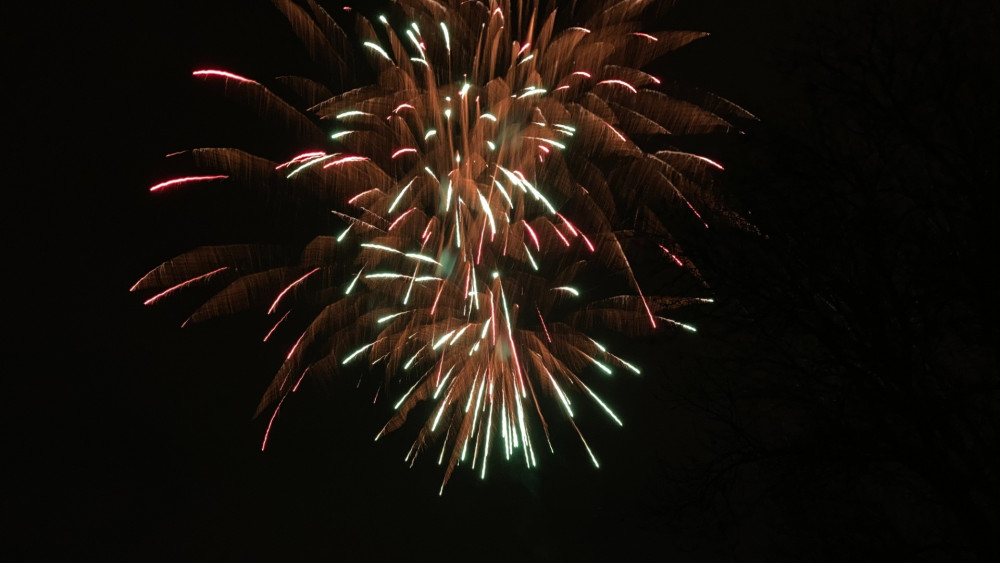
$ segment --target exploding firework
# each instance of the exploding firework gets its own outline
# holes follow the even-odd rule
[[[697,275],[655,212],[664,205],[679,207],[703,224],[721,211],[707,184],[718,163],[687,151],[642,149],[670,136],[726,131],[748,114],[733,104],[706,94],[685,93],[640,69],[705,34],[687,31],[646,32],[641,25],[658,3],[650,0],[553,4],[538,0],[396,0],[386,14],[370,18],[346,8],[333,17],[314,1],[274,0],[316,63],[318,78],[284,77],[275,83],[305,104],[289,103],[258,82],[228,71],[203,69],[193,76],[215,83],[268,119],[278,117],[287,132],[290,159],[279,163],[232,148],[185,151],[193,173],[152,186],[153,193],[210,181],[249,184],[298,199],[327,214],[330,224],[295,253],[269,245],[204,246],[163,263],[134,285],[154,303],[189,286],[206,285],[220,289],[189,317],[191,323],[258,307],[276,320],[267,340],[294,309],[313,311],[259,405],[258,414],[269,417],[264,448],[281,407],[305,378],[323,378],[351,369],[384,376],[379,392],[392,397],[394,413],[376,437],[399,428],[417,405],[429,401],[431,410],[405,459],[412,463],[421,452],[439,442],[438,462],[446,466],[442,490],[456,466],[466,465],[483,476],[497,451],[535,467],[539,435],[552,447],[544,411],[561,411],[595,464],[599,463],[573,418],[577,400],[593,401],[618,426],[623,422],[584,380],[617,370],[639,373],[638,368],[600,344],[595,336],[608,329],[630,335],[688,326],[664,316],[669,310],[708,299],[646,294],[629,259],[656,248],[664,268],[678,268]]]

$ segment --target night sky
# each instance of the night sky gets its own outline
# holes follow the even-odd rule
[[[160,196],[147,189],[171,175],[163,155],[205,145],[269,151],[281,146],[272,133],[189,75],[195,68],[222,68],[262,80],[307,71],[306,58],[280,14],[265,0],[158,3],[75,3],[21,18],[34,23],[12,54],[26,67],[9,86],[29,99],[8,109],[15,126],[25,126],[9,191],[28,195],[37,217],[14,231],[8,276],[30,294],[8,293],[20,318],[10,325],[8,378],[28,384],[10,393],[9,456],[24,475],[9,484],[17,560],[167,561],[492,560],[836,561],[873,556],[891,560],[987,560],[998,553],[997,403],[996,286],[987,258],[987,187],[996,183],[996,8],[980,2],[832,2],[682,0],[659,27],[710,31],[712,35],[656,63],[656,72],[716,92],[760,117],[742,135],[677,142],[728,165],[719,183],[762,234],[726,229],[687,232],[682,239],[718,297],[714,307],[677,313],[700,330],[619,342],[644,369],[642,377],[617,376],[599,387],[625,421],[622,429],[595,413],[580,422],[603,467],[595,470],[570,427],[550,419],[556,455],[542,454],[537,470],[495,462],[486,482],[459,467],[440,497],[441,470],[428,453],[412,469],[403,460],[417,428],[411,424],[375,444],[391,406],[357,378],[305,385],[278,420],[267,452],[259,451],[266,420],[252,419],[258,400],[278,367],[289,342],[260,343],[271,322],[259,313],[179,328],[204,294],[193,293],[149,308],[128,289],[159,263],[199,245],[294,237],[284,217],[249,197],[207,185]]]

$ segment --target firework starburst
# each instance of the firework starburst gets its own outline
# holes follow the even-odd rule
[[[382,396],[391,396],[394,413],[378,436],[399,428],[417,404],[428,400],[433,405],[406,458],[411,461],[433,444],[447,481],[456,465],[469,466],[483,476],[496,453],[536,466],[539,446],[550,450],[545,404],[571,424],[596,465],[597,459],[573,420],[576,400],[593,401],[619,426],[622,419],[588,386],[586,378],[616,370],[639,373],[639,368],[597,342],[594,331],[610,329],[632,335],[683,325],[666,317],[667,311],[705,299],[647,294],[631,263],[635,247],[657,248],[664,266],[696,273],[654,211],[664,204],[677,205],[703,222],[720,209],[707,184],[717,162],[681,150],[644,150],[643,146],[673,135],[727,131],[733,119],[748,117],[742,109],[710,95],[678,97],[676,88],[642,70],[648,63],[705,35],[694,31],[645,31],[643,24],[656,2],[645,0],[556,4],[542,0],[396,0],[385,14],[371,18],[347,9],[333,17],[314,1],[274,0],[316,63],[316,78],[284,77],[274,83],[296,95],[288,102],[261,83],[228,70],[200,69],[193,76],[217,84],[265,118],[278,118],[287,133],[288,159],[276,162],[235,149],[204,148],[182,153],[192,172],[152,186],[151,191],[190,189],[202,182],[239,182],[298,199],[329,214],[329,226],[297,251],[262,245],[205,246],[157,266],[133,287],[154,303],[191,285],[214,285],[220,289],[189,317],[190,323],[257,307],[276,319],[265,338],[279,330],[292,309],[316,313],[296,339],[258,408],[272,422],[302,381],[356,369],[383,376]]]

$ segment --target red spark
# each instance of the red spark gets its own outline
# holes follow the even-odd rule
[[[172,293],[182,288],[197,282],[198,281],[209,277],[218,272],[229,269],[227,267],[222,267],[205,274],[200,275],[196,277],[175,285],[148,299],[144,302],[144,305],[149,305],[154,303],[163,297]]]
[[[257,84],[257,82],[247,78],[227,71],[211,69],[206,69],[192,72],[192,76],[215,76],[247,83]]]
[[[162,182],[151,187],[148,191],[152,192],[159,191],[166,188],[191,182],[206,181],[218,179],[225,179],[229,177],[226,175],[211,175],[209,176],[192,176],[177,178]]]

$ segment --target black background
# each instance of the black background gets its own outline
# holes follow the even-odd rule
[[[906,560],[985,559],[996,552],[997,498],[995,448],[996,396],[995,330],[987,324],[997,294],[986,263],[987,187],[995,177],[995,8],[975,2],[806,3],[682,0],[663,26],[711,31],[712,35],[657,63],[657,71],[720,94],[761,117],[745,134],[690,145],[729,165],[723,184],[769,235],[766,243],[730,232],[690,235],[691,254],[702,256],[721,297],[712,311],[683,313],[701,332],[664,335],[626,345],[646,370],[641,378],[620,377],[601,390],[626,421],[622,429],[596,416],[581,423],[603,466],[595,471],[570,429],[554,429],[557,455],[543,457],[537,471],[498,462],[485,482],[460,469],[439,497],[440,470],[428,456],[411,468],[403,462],[411,426],[376,444],[372,440],[390,408],[356,380],[309,386],[283,414],[266,453],[258,448],[266,421],[251,416],[287,345],[259,343],[268,321],[256,315],[179,329],[197,298],[147,308],[127,289],[157,264],[197,245],[281,236],[284,225],[257,202],[205,186],[160,198],[147,189],[168,176],[164,154],[203,145],[273,150],[268,132],[189,77],[195,68],[223,68],[260,80],[303,71],[304,54],[279,13],[264,0],[197,2],[73,3],[11,18],[18,40],[8,53],[10,161],[8,302],[16,314],[8,326],[8,458],[17,469],[7,515],[19,559],[72,560],[546,560],[832,560],[875,555]],[[914,380],[871,390],[849,373],[871,380],[924,369],[933,385]],[[916,205],[870,203],[870,194],[897,189]],[[940,364],[901,365],[921,356],[920,346],[932,347]],[[941,162],[927,174],[913,172],[915,162]],[[821,303],[842,313],[824,323]]]

